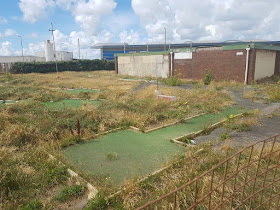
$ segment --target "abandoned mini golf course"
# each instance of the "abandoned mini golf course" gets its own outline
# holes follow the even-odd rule
[[[142,178],[160,169],[178,158],[184,154],[185,149],[188,149],[171,142],[170,140],[189,133],[196,132],[210,125],[218,122],[226,118],[230,115],[235,115],[241,113],[244,109],[229,107],[224,110],[223,112],[215,114],[208,114],[194,118],[186,122],[163,128],[147,133],[141,133],[130,130],[123,130],[105,135],[89,141],[71,146],[64,149],[63,153],[67,160],[77,168],[89,174],[104,177],[104,180],[108,180],[109,177],[115,184],[122,184],[125,179]]]

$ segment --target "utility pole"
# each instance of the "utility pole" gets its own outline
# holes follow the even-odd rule
[[[22,38],[22,36],[18,35],[18,38],[19,36],[21,40],[21,44],[22,54],[22,59],[24,63],[23,49]]]
[[[165,32],[165,40],[164,47],[164,51],[166,51],[166,28],[164,28]]]
[[[125,41],[124,43],[124,54],[125,52]]]
[[[80,48],[79,37],[78,39],[78,56],[80,60]]]
[[[54,50],[54,54],[56,66],[57,78],[59,78],[58,73],[58,68],[56,54],[55,47],[54,32],[56,30],[53,29],[53,25],[51,22],[52,29],[50,29],[48,30],[52,32],[53,40],[53,44],[54,48],[53,46]]]

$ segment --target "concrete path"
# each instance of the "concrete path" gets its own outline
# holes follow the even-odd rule
[[[232,146],[237,147],[247,145],[260,140],[268,138],[275,135],[280,134],[280,103],[273,103],[267,104],[266,101],[258,100],[244,99],[243,96],[244,91],[250,91],[253,89],[250,87],[245,87],[245,89],[241,89],[233,91],[234,90],[230,90],[236,101],[235,107],[242,107],[246,108],[250,110],[257,109],[261,110],[261,116],[259,120],[259,125],[251,127],[251,131],[238,132],[234,130],[228,134],[232,137],[228,141]],[[225,128],[219,128],[215,130],[208,136],[200,136],[195,139],[198,144],[211,141],[212,142],[220,142],[216,145],[218,146],[224,143],[219,141],[222,133],[225,132]]]

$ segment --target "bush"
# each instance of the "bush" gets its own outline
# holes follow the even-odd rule
[[[172,76],[164,80],[164,83],[169,86],[178,86],[182,85],[182,81],[179,77],[175,76]]]
[[[212,72],[207,72],[204,77],[203,81],[205,85],[209,85],[211,83],[213,75]]]
[[[95,60],[81,60],[61,61],[57,62],[58,66],[58,70],[59,72],[66,71],[87,71],[106,70],[114,70],[115,66],[114,61],[110,61],[102,59],[103,60],[97,59],[93,59]],[[14,63],[11,69],[11,73],[43,73],[56,72],[56,63],[54,62],[18,62]]]

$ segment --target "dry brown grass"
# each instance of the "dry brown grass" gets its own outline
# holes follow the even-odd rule
[[[14,196],[20,198],[14,204],[5,194],[1,198],[13,208],[17,208],[19,204],[29,202],[35,197],[33,193],[43,197],[44,191],[56,184],[64,184],[64,180],[58,179],[65,176],[64,172],[59,165],[48,162],[43,150],[52,151],[58,155],[62,147],[80,142],[79,137],[70,135],[70,126],[77,134],[76,127],[77,119],[81,121],[82,130],[81,137],[86,138],[98,133],[120,127],[125,127],[132,125],[141,128],[145,128],[176,121],[181,118],[179,107],[184,106],[187,111],[183,113],[183,117],[204,112],[217,112],[234,102],[232,98],[226,91],[218,91],[214,88],[210,87],[206,89],[198,88],[187,90],[177,87],[161,87],[163,94],[176,96],[177,100],[175,103],[169,101],[157,99],[155,93],[156,86],[152,85],[138,91],[133,91],[142,81],[125,81],[113,72],[102,71],[98,72],[61,72],[58,79],[55,73],[47,74],[24,74],[12,75],[8,82],[3,85],[1,94],[5,99],[30,98],[32,102],[15,104],[10,106],[0,105],[0,144],[1,148],[15,149],[17,155],[16,159],[8,156],[13,152],[6,152],[0,153],[0,160],[6,163],[0,166],[1,172],[14,173],[14,175],[32,173],[32,166],[36,172],[36,177],[19,176],[22,182],[19,187],[11,192]],[[88,94],[93,99],[105,99],[100,106],[85,105],[78,109],[64,109],[57,111],[47,109],[41,102],[74,97],[62,90],[64,88],[79,88],[100,89],[101,91]],[[130,207],[143,196],[141,190],[146,186],[139,186],[135,189],[135,183],[132,182],[131,193],[124,195],[125,206]],[[161,183],[166,189],[170,189],[182,183],[176,177],[184,176],[182,171],[174,169],[173,183]],[[1,185],[1,190],[6,191],[10,184],[6,186]],[[16,177],[10,177],[11,182],[16,182]],[[188,102],[189,108],[186,108],[185,102]],[[6,76],[0,75],[0,80]],[[193,167],[189,172],[195,172]],[[44,181],[41,186],[39,180]],[[33,189],[34,183],[37,188]]]
[[[172,165],[173,167],[137,185],[130,185],[130,188],[123,192],[121,196],[125,209],[133,209],[170,192],[188,182],[217,164],[236,152],[236,151],[229,143],[225,142],[225,146],[220,149],[222,150],[213,151],[209,145],[205,145],[198,147],[189,149],[186,153],[186,157],[180,163]],[[194,184],[177,193],[177,200],[181,208],[185,208],[194,201],[194,196],[195,184]],[[211,174],[208,174],[198,181],[198,197],[207,194],[209,191],[211,180]],[[259,174],[266,170],[267,164],[271,164],[272,167],[279,158],[279,152],[267,158],[262,161],[259,170]],[[213,187],[218,185],[223,179],[225,167],[222,167],[215,171],[214,182]],[[169,199],[165,199],[157,205],[157,209],[166,209],[173,204],[173,195]],[[221,200],[221,193],[222,189],[221,187],[216,191],[212,193],[212,205],[218,204]],[[241,156],[240,168],[247,164],[250,153],[250,149],[247,149]],[[236,186],[241,186],[244,182],[246,170],[242,170],[237,177],[236,182]],[[228,176],[236,171],[237,162],[234,158],[228,165]],[[233,190],[233,186],[234,178],[225,187],[226,195],[230,195]],[[256,147],[253,152],[252,156],[252,160],[257,160],[261,151],[261,147]],[[248,178],[255,176],[256,170],[256,162],[250,166]],[[263,185],[263,176],[260,176],[255,183],[258,190]],[[270,182],[272,181],[274,174],[274,169],[270,172],[268,172],[266,180]],[[267,144],[263,152],[265,154],[269,154],[271,151],[271,144]],[[245,196],[249,196],[251,192],[252,182],[249,185],[245,190]],[[269,198],[270,188],[264,192],[264,200]],[[253,206],[259,205],[259,194],[253,201]],[[280,186],[275,183],[273,190],[275,195]],[[234,205],[237,205],[241,198],[239,194],[234,201]],[[199,207],[203,208],[208,205],[208,199]],[[279,144],[276,144],[273,151],[279,150]],[[242,207],[247,208],[250,202],[246,202],[246,204]],[[224,209],[228,209],[226,205],[230,205],[230,202],[224,205]],[[272,202],[275,205],[277,199]]]

